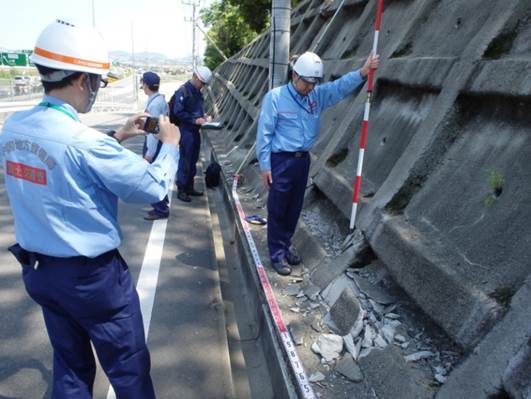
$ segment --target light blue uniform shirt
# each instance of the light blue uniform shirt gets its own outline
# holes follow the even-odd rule
[[[38,106],[30,110],[16,113],[7,120],[0,135],[0,164],[4,170],[6,188],[13,213],[17,242],[26,250],[59,257],[82,256],[94,257],[120,246],[122,235],[117,220],[117,208],[118,198],[127,202],[152,203],[162,200],[168,192],[172,178],[177,171],[178,150],[176,146],[164,144],[156,161],[150,164],[134,153],[121,146],[115,139],[80,123],[73,107],[54,97],[45,96],[44,100],[54,107]]]
[[[151,117],[157,118],[161,115],[168,115],[169,111],[168,105],[163,95],[159,93],[154,93],[148,97],[147,103],[145,111],[151,115]],[[156,152],[157,147],[159,140],[156,134],[147,134],[146,139],[146,143],[147,149],[145,155],[150,157],[152,159]]]
[[[319,133],[320,115],[323,110],[334,105],[351,93],[364,81],[359,71],[353,71],[332,82],[316,86],[307,96],[303,97],[297,93],[291,82],[286,85],[278,87],[268,92],[263,99],[261,112],[258,125],[256,144],[256,153],[261,171],[271,170],[270,161],[271,152],[283,152],[310,151]]]

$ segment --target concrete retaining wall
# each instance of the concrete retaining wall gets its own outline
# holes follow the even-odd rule
[[[529,153],[531,149],[531,7],[528,0],[387,0],[385,5],[380,42],[382,65],[378,72],[366,153],[359,224],[374,251],[402,287],[456,342],[470,352],[509,311],[511,299],[531,272],[531,213],[529,209],[531,194]],[[257,119],[262,98],[267,90],[269,35],[264,34],[216,70],[210,90],[210,110],[219,115],[228,128],[223,132],[234,165],[242,160],[255,140]],[[316,186],[337,208],[338,216],[349,217],[365,92],[360,90],[322,115],[320,136],[312,152],[311,179]],[[376,1],[346,0],[335,21],[315,50],[325,60],[325,80],[331,80],[361,65],[372,46]],[[292,11],[292,53],[300,53],[314,46],[341,1],[326,2],[307,0]],[[256,161],[253,153],[244,169],[256,173]]]

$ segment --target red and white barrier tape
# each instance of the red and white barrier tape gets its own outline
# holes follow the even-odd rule
[[[350,223],[350,230],[354,230],[360,193],[361,184],[361,180],[366,143],[369,125],[369,119],[372,96],[374,77],[374,69],[371,67],[369,74],[367,92],[367,99],[365,105],[364,118],[362,124],[362,130],[360,140],[360,147],[358,160],[356,177],[354,185]],[[380,30],[382,13],[383,13],[384,0],[378,0],[376,17],[375,30],[372,52],[373,56],[377,54],[378,46],[378,42]]]
[[[245,213],[242,206],[237,192],[238,176],[233,179],[232,193],[238,213],[257,271],[269,308],[281,338],[285,351],[297,380],[300,392],[305,399],[315,399],[316,397],[308,380],[302,364],[299,358],[294,344],[283,320],[282,315],[275,298],[272,287],[267,276],[265,269],[262,263],[255,243],[249,228],[249,226],[245,219]]]

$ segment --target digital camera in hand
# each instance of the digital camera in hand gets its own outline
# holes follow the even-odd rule
[[[152,133],[157,134],[158,132],[158,118],[147,117],[145,122],[143,130],[149,133]]]

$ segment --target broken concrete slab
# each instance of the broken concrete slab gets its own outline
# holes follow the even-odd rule
[[[399,398],[418,399],[432,399],[436,390],[431,386],[432,379],[425,375],[422,371],[412,368],[407,365],[398,349],[391,345],[381,350],[376,349],[372,350],[366,357],[360,359],[360,366],[366,381],[374,390],[378,398],[383,399],[395,399]]]
[[[349,289],[356,294],[358,291],[358,289],[354,282],[349,278],[343,274],[338,277],[320,293],[326,303],[331,306],[337,301],[341,294],[345,289]]]
[[[363,277],[356,274],[353,278],[360,290],[362,292],[369,298],[381,305],[388,305],[392,304],[396,301],[381,288],[371,283],[370,281]]]
[[[342,336],[349,333],[357,320],[360,312],[360,305],[354,293],[349,288],[345,288],[337,300],[330,309],[330,317],[334,322],[338,329],[337,333]]]
[[[351,381],[355,382],[359,382],[363,381],[363,375],[359,366],[353,359],[351,356],[345,356],[338,361],[336,365],[335,370],[344,376]]]

